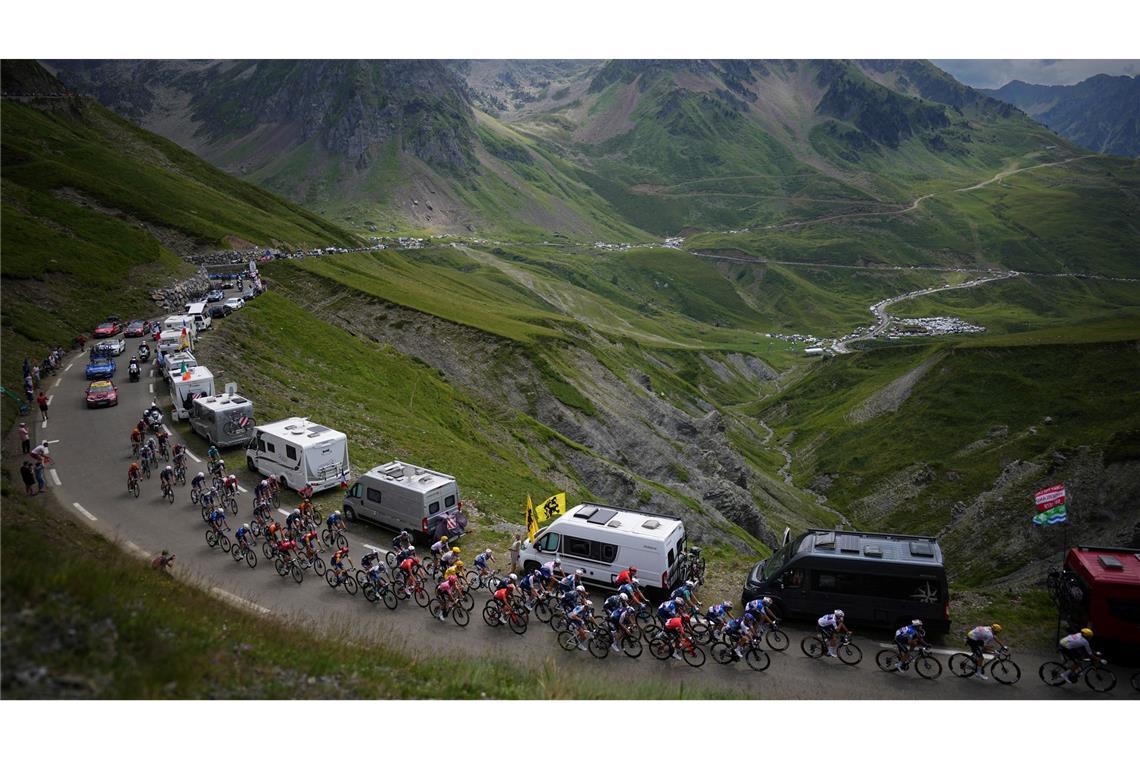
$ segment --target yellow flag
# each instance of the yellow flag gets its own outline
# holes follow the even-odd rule
[[[528,540],[533,542],[538,529],[538,522],[536,518],[530,494],[528,493],[527,497],[526,516],[526,525]]]
[[[550,497],[535,508],[536,518],[539,522],[543,521],[551,517],[565,513],[566,507],[566,494],[563,492]]]

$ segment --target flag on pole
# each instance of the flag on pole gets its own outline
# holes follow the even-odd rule
[[[189,381],[191,378],[191,373],[184,359],[180,366],[180,373],[182,381]]]
[[[1061,483],[1038,491],[1035,495],[1035,501],[1037,513],[1033,518],[1033,522],[1038,525],[1055,524],[1067,522],[1067,498],[1065,486]]]
[[[538,529],[538,522],[535,516],[533,504],[529,492],[527,498],[527,503],[525,517],[528,540],[533,542]]]
[[[540,522],[545,520],[551,517],[565,513],[566,507],[566,494],[563,492],[550,497],[535,508],[536,520]]]
[[[181,349],[189,347],[189,340],[187,328],[184,325],[181,331],[179,347]]]

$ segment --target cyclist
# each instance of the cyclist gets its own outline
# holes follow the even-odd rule
[[[139,460],[143,468],[149,471],[154,460],[153,457],[153,439],[149,439],[140,446],[139,453]]]
[[[633,566],[631,566],[617,575],[616,584],[619,586],[632,582],[636,578],[637,568]]]
[[[206,479],[206,475],[200,471],[192,478],[191,485],[192,490],[200,494],[203,490]]]
[[[207,451],[207,456],[210,464],[214,464],[215,462],[220,461],[220,452],[215,444],[211,443]]]
[[[678,617],[684,609],[684,601],[679,596],[661,603],[657,609],[657,615],[663,624],[670,620]]]
[[[444,535],[430,546],[430,551],[433,559],[437,565],[440,563],[441,558],[444,553],[449,551],[448,540],[447,535]]]
[[[752,615],[753,621],[751,627],[754,637],[759,638],[763,634],[762,628],[766,626],[775,624],[774,616],[771,614],[770,607],[772,600],[770,597],[763,597],[752,600],[745,605],[744,612]]]
[[[457,581],[453,575],[442,579],[436,586],[436,595],[441,607],[440,612],[436,617],[443,622],[450,610],[452,604],[455,600],[455,594],[457,591]]]
[[[565,575],[562,579],[557,582],[557,587],[560,592],[565,593],[576,589],[581,585],[580,580],[584,573],[584,569],[580,568],[573,573]]]
[[[268,522],[271,516],[271,506],[269,502],[263,499],[259,499],[255,501],[253,512],[254,517],[263,523]]]
[[[286,565],[293,562],[292,552],[297,549],[297,545],[294,540],[283,538],[277,541],[275,545],[276,550],[279,556]]]
[[[392,545],[393,551],[399,552],[400,550],[408,547],[411,543],[411,537],[407,530],[403,530],[393,538]]]
[[[249,523],[245,523],[235,532],[235,538],[243,550],[244,549],[250,549],[254,542],[254,538],[252,530],[250,527]]]
[[[167,492],[167,489],[173,490],[175,479],[175,475],[174,468],[168,464],[161,471],[159,476],[161,488],[164,496]]]
[[[587,649],[588,621],[592,619],[592,609],[593,603],[587,600],[577,605],[566,614],[566,619],[569,630],[574,633],[578,641],[578,648],[583,650]]]
[[[739,658],[744,656],[743,648],[749,645],[752,638],[752,629],[755,624],[755,619],[751,613],[746,612],[739,618],[729,618],[724,628],[725,637],[734,643],[734,653]]]
[[[727,621],[732,619],[730,612],[733,608],[731,601],[727,600],[720,604],[710,605],[707,610],[705,617],[710,627],[713,631],[718,631],[726,625]]]
[[[396,561],[397,567],[402,562],[410,557],[415,557],[416,555],[414,545],[410,544],[406,547],[398,551],[396,555]]]
[[[158,454],[164,457],[167,453],[167,442],[169,436],[164,429],[159,429],[156,433],[158,448]]]
[[[477,555],[474,560],[474,565],[478,574],[481,579],[491,574],[487,564],[494,564],[495,560],[491,549],[487,548],[484,552]]]
[[[640,590],[640,583],[635,577],[629,582],[618,587],[618,591],[628,595],[632,604],[644,606],[649,602]]]
[[[307,557],[311,559],[318,553],[319,537],[316,530],[310,530],[302,534],[298,540],[299,545],[304,549]]]
[[[337,535],[344,532],[346,525],[339,511],[333,511],[326,520],[326,525],[329,532],[331,541],[335,541]]]
[[[225,461],[219,458],[218,459],[209,461],[209,468],[212,477],[220,477],[224,475],[225,471]]]
[[[823,615],[816,621],[820,632],[827,643],[827,656],[836,657],[837,640],[838,634],[851,632],[845,627],[845,614],[843,610],[837,608],[834,612]]]
[[[462,576],[464,565],[462,560],[457,560],[449,566],[447,568],[443,573],[443,577],[448,578],[446,577],[454,578],[459,581],[462,581]]]
[[[972,652],[976,670],[974,676],[988,681],[988,677],[983,674],[984,656],[985,651],[993,651],[994,645],[1003,646],[997,636],[1002,630],[1002,626],[996,622],[988,626],[976,626],[967,633],[966,642]]]
[[[1096,660],[1097,658],[1091,647],[1089,640],[1094,635],[1092,630],[1086,627],[1061,639],[1058,644],[1058,651],[1062,655],[1069,670],[1065,677],[1071,683],[1075,683],[1079,675],[1081,666],[1084,660]]]
[[[695,589],[696,583],[692,580],[688,580],[685,584],[679,587],[674,593],[674,595],[682,598],[691,612],[699,612],[700,607],[700,603],[695,596]]]
[[[143,433],[140,426],[136,425],[131,431],[130,436],[133,456],[138,456],[139,450],[143,440]]]
[[[361,558],[361,563],[362,569],[368,573],[373,566],[382,567],[382,558],[379,549],[373,549],[373,550],[365,554]]]
[[[438,568],[440,572],[444,571],[452,564],[459,560],[460,552],[460,547],[452,547],[451,551],[443,553],[439,559],[439,563]]]
[[[686,629],[689,617],[688,615],[678,615],[668,619],[665,623],[664,628],[665,633],[674,640],[674,646],[673,657],[677,659],[682,659],[681,650],[681,644],[687,644],[691,645]]]
[[[337,550],[333,555],[330,562],[335,574],[337,585],[343,583],[346,573],[344,563],[347,560],[350,567],[354,567],[349,554],[349,549],[346,547]]]
[[[581,604],[585,597],[583,595],[585,590],[583,586],[577,586],[560,594],[560,601],[564,611],[569,611]]]
[[[277,540],[284,535],[282,527],[275,519],[268,524],[265,530],[267,540],[273,542]]]
[[[269,483],[268,479],[262,479],[259,483],[255,485],[254,494],[255,499],[260,500],[266,499],[270,497],[269,488]]]
[[[415,580],[413,574],[415,569],[420,563],[414,552],[409,549],[411,551],[410,556],[408,556],[399,563],[398,568],[403,574],[406,587],[410,588],[415,585]]]
[[[225,518],[226,514],[224,509],[213,509],[209,514],[208,521],[212,528],[218,533],[230,531]]]
[[[628,597],[625,593],[617,595],[621,603],[608,614],[608,623],[613,636],[611,647],[615,652],[621,652],[620,643],[624,638],[637,638],[637,634],[632,631],[634,608],[628,604]]]
[[[543,564],[539,569],[543,579],[543,585],[547,591],[553,591],[555,580],[555,574],[561,574],[561,561],[556,559]]]
[[[500,618],[505,620],[509,611],[515,587],[514,582],[517,578],[513,573],[510,579],[501,585],[494,593],[493,597],[499,607]]]
[[[302,516],[299,508],[295,508],[287,517],[285,527],[293,534],[297,534],[301,532],[302,526]]]
[[[172,457],[173,463],[176,468],[185,468],[185,463],[186,449],[184,445],[180,443],[175,443],[172,449]]]
[[[202,507],[207,513],[213,509],[213,505],[216,495],[215,490],[211,488],[202,492],[200,498],[200,500]]]
[[[529,573],[525,573],[523,577],[519,582],[518,587],[524,598],[524,602],[528,609],[532,609],[538,595],[538,588],[542,583],[542,577],[540,571],[536,570]]]
[[[141,476],[141,468],[138,462],[132,461],[128,468],[128,490],[132,490],[138,483]]]
[[[924,638],[925,633],[921,619],[915,619],[908,625],[897,630],[895,634],[895,640],[900,656],[900,662],[895,666],[898,671],[909,669],[910,653],[914,648],[927,645]]]
[[[236,474],[231,474],[226,476],[223,482],[223,491],[225,495],[236,496],[238,492],[238,480]]]
[[[603,609],[607,615],[611,614],[616,610],[627,605],[628,601],[628,595],[618,592],[606,598],[603,603]]]

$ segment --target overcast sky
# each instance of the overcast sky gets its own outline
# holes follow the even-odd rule
[[[976,59],[972,60],[934,60],[933,62],[965,84],[979,88],[998,88],[1014,79],[1033,84],[1074,84],[1100,73],[1135,76],[1140,73],[1140,60],[1082,60]]]

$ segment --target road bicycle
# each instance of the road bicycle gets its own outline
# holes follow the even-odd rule
[[[198,504],[201,497],[203,493],[203,488],[199,485],[192,485],[191,487],[190,496],[192,504]]]
[[[644,650],[640,635],[640,632],[636,625],[621,628],[620,632],[615,628],[614,624],[610,623],[608,629],[611,642],[617,642],[618,649],[627,656],[635,659],[639,657]]]
[[[134,477],[128,479],[128,492],[136,498],[140,496],[141,491],[139,479],[138,477]]]
[[[297,584],[302,583],[304,576],[303,570],[299,567],[295,558],[291,558],[287,560],[280,556],[277,556],[274,562],[274,567],[279,576],[284,577],[289,574]]]
[[[454,602],[448,605],[447,610],[438,598],[430,598],[427,608],[432,617],[445,621],[449,615],[459,627],[464,627],[468,625],[470,618],[467,610],[458,602]]]
[[[334,542],[337,547],[343,549],[348,549],[348,540],[344,535],[344,527],[337,526],[331,529],[326,527],[321,534],[321,539],[326,546],[331,546]]]
[[[913,651],[909,663],[903,665],[902,670],[907,670],[911,664],[922,678],[935,679],[942,673],[942,665],[936,658],[931,655],[929,647],[919,647]],[[897,670],[901,659],[896,648],[881,650],[876,657],[876,662],[880,669],[886,672],[893,672]]]
[[[354,577],[345,569],[338,575],[334,569],[330,568],[324,572],[324,577],[329,586],[334,589],[342,585],[351,597],[357,593],[358,585]]]
[[[742,659],[752,669],[758,671],[766,670],[770,664],[770,657],[753,639],[743,648],[743,655],[737,653],[737,641],[725,640],[715,642],[710,649],[710,653],[713,659],[720,664],[727,665]]]
[[[398,605],[398,600],[393,585],[384,574],[377,573],[374,577],[366,577],[362,583],[358,578],[358,584],[362,590],[364,597],[369,601],[373,603],[383,600],[385,606],[391,610],[395,610]]]
[[[667,660],[677,652],[681,653],[681,658],[689,665],[693,667],[700,667],[706,662],[706,656],[703,650],[694,642],[690,636],[681,636],[677,641],[673,635],[663,630],[655,635],[649,644],[649,651],[656,659]]]
[[[186,469],[184,465],[180,464],[176,464],[174,468],[175,480],[178,485],[185,486],[186,484]]]
[[[238,515],[238,505],[234,493],[227,492],[222,495],[222,502],[223,508],[229,510],[233,515]]]
[[[502,580],[496,571],[480,572],[477,568],[466,571],[465,578],[468,588],[473,589],[485,588],[489,591],[494,592],[498,587]]]
[[[420,608],[427,607],[431,598],[429,593],[423,585],[423,580],[413,572],[413,581],[409,584],[406,578],[399,581],[394,584],[394,590],[396,595],[399,600],[403,600],[411,597]]]
[[[174,488],[173,484],[164,482],[161,487],[162,489],[162,497],[167,500],[172,504],[174,503],[175,499]]]
[[[1093,660],[1083,660],[1078,671],[1073,679],[1068,679],[1069,667],[1059,662],[1051,661],[1043,663],[1039,669],[1039,676],[1044,683],[1053,686],[1060,686],[1070,683],[1074,683],[1083,677],[1087,686],[1094,691],[1102,693],[1109,691],[1115,687],[1117,679],[1114,673],[1106,667],[1106,661],[1100,657],[1100,653],[1096,653]]]
[[[1012,661],[1009,648],[1003,646],[994,652],[991,659],[983,661],[981,673],[988,668],[991,676],[1000,683],[1011,685],[1017,682],[1021,676],[1020,668]],[[949,660],[949,671],[962,678],[974,676],[978,671],[973,653],[959,653],[951,656]]]
[[[851,666],[857,665],[862,660],[862,652],[860,648],[851,642],[852,635],[849,631],[840,635],[835,654],[840,661]],[[823,657],[827,651],[830,643],[821,631],[817,631],[814,635],[805,637],[801,642],[801,648],[805,655],[810,658],[817,659]]]
[[[243,558],[247,565],[252,569],[256,567],[258,560],[255,552],[250,547],[239,542],[235,541],[230,549],[230,553],[235,562],[240,562]]]
[[[504,624],[504,619],[512,632],[519,635],[525,634],[528,626],[528,614],[525,606],[517,602],[511,604],[504,610],[503,606],[496,599],[491,599],[485,604],[482,615],[485,623],[492,628]]]
[[[761,622],[758,638],[762,638],[765,643],[774,651],[784,651],[790,646],[790,640],[788,636],[779,629],[779,621],[775,621],[771,623]]]
[[[227,536],[216,528],[212,527],[206,531],[205,538],[207,545],[211,547],[220,546],[223,552],[229,553],[231,548],[231,543]]]
[[[303,570],[312,569],[316,576],[321,577],[326,576],[326,568],[325,564],[319,555],[315,553],[309,555],[302,549],[295,559],[296,564]]]
[[[579,638],[575,629],[564,629],[558,632],[556,639],[560,647],[567,651],[584,648],[590,652],[595,658],[602,659],[608,656],[612,642],[609,633],[586,624],[586,636],[584,640]]]

